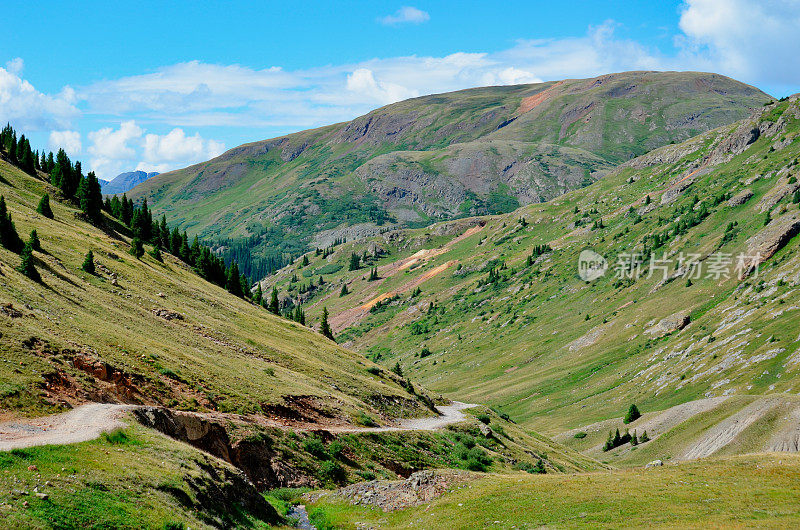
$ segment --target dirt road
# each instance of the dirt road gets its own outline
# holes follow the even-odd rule
[[[122,419],[126,413],[137,407],[130,405],[102,404],[86,404],[78,407],[66,413],[30,419],[21,419],[0,423],[0,451],[44,445],[62,445],[82,442],[98,438],[102,433],[126,426]],[[310,426],[308,430],[321,428],[333,432],[382,432],[405,431],[430,431],[439,429],[464,420],[466,415],[461,411],[474,405],[453,401],[451,405],[438,407],[439,416],[402,420],[396,426],[370,427],[348,426]],[[284,426],[282,427],[300,430],[296,427]]]
[[[0,451],[8,451],[14,449],[36,446],[56,444],[61,445],[81,442],[97,438],[103,433],[125,426],[121,419],[124,413],[134,407],[125,405],[103,404],[88,404],[76,408],[66,413],[30,419],[21,419],[0,423]]]

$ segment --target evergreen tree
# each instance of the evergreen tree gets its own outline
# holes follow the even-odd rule
[[[273,287],[268,308],[270,312],[277,315],[280,314],[280,309],[278,297],[278,293],[277,289],[274,285]]]
[[[333,333],[328,322],[328,312],[327,307],[323,307],[323,311],[321,319],[320,333],[324,336],[333,341],[335,340]]]
[[[253,302],[259,305],[261,305],[263,296],[263,294],[261,286],[261,281],[257,282],[255,293],[254,291],[252,298]]]
[[[351,255],[349,267],[349,271],[354,271],[360,269],[360,260],[359,256],[355,253],[351,253]]]
[[[617,428],[612,441],[613,441],[613,447],[617,447],[622,444],[621,443],[621,439],[622,439],[618,428]]]
[[[349,292],[346,284],[343,284],[341,289],[340,292],[339,296],[342,297],[348,294],[349,294]]]
[[[636,405],[635,404],[631,404],[623,420],[625,424],[631,423],[640,417],[641,415]]]
[[[158,246],[154,246],[149,253],[151,257],[153,257],[156,261],[161,262],[163,262],[163,257],[161,252]]]
[[[634,446],[638,445],[639,442],[636,431],[635,429],[634,432],[631,438],[631,445]]]
[[[138,259],[142,257],[145,251],[142,240],[138,237],[134,237],[131,242],[130,254],[134,256]]]
[[[90,172],[85,178],[81,178],[76,195],[80,203],[81,210],[95,223],[99,222],[103,218],[101,213],[103,206],[103,202],[101,188],[98,180],[94,172]]]
[[[403,377],[403,371],[399,361],[396,361],[395,365],[393,366],[391,370],[397,375],[401,377]]]
[[[34,264],[33,250],[30,244],[25,244],[21,253],[21,263],[17,270],[29,278],[37,282],[41,280],[41,278]]]
[[[302,262],[302,266],[304,267],[309,265],[309,260],[307,255],[303,255]]]
[[[649,441],[650,439],[648,435],[646,430],[645,430],[639,439],[639,443],[644,443]]]
[[[379,279],[378,271],[378,267],[375,267],[370,270],[370,274],[368,280],[369,281],[375,281]]]
[[[23,243],[17,232],[9,212],[8,211],[4,196],[0,195],[0,245],[13,252],[20,252],[23,247]]]
[[[239,297],[243,297],[244,296],[238,264],[232,261],[228,269],[225,288],[232,294]]]
[[[93,259],[93,251],[89,250],[86,255],[82,265],[82,270],[90,274],[95,274],[95,265]]]
[[[304,311],[299,304],[295,307],[294,315],[293,316],[293,320],[301,324],[301,325],[305,325],[305,313]]]
[[[34,251],[38,251],[42,250],[40,241],[38,237],[37,230],[33,229],[30,234],[30,238],[28,243]]]

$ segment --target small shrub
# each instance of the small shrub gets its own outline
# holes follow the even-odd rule
[[[302,444],[304,450],[314,456],[320,459],[326,459],[328,455],[325,449],[325,447],[322,441],[315,437],[309,437],[304,440]]]
[[[337,461],[329,460],[322,463],[319,470],[319,477],[324,482],[338,484],[345,482],[347,477],[345,469]]]
[[[586,437],[588,433],[584,432],[579,432],[574,435],[575,440],[576,439],[582,439]]]
[[[488,414],[479,414],[478,416],[477,414],[477,419],[482,423],[487,425],[489,424],[491,420]]]

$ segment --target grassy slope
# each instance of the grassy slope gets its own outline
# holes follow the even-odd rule
[[[423,411],[419,402],[389,377],[382,381],[367,372],[370,362],[305,328],[277,317],[204,281],[166,253],[162,264],[146,254],[140,261],[128,254],[128,237],[112,230],[105,232],[77,219],[79,211],[52,200],[55,219],[49,220],[34,211],[40,196],[51,187],[0,161],[0,194],[4,194],[18,231],[25,239],[32,228],[37,230],[44,251],[35,253],[43,282],[35,283],[14,270],[20,258],[6,249],[0,249],[3,279],[0,285],[0,302],[11,305],[22,315],[12,316],[8,310],[0,314],[0,341],[5,355],[0,368],[0,405],[16,414],[36,414],[56,408],[60,399],[75,402],[88,399],[153,403],[194,410],[215,410],[258,413],[262,404],[282,403],[285,396],[312,396],[325,400],[332,413],[349,420],[356,411],[391,414],[392,410],[375,411],[368,403],[381,395],[406,401],[406,411]],[[102,361],[127,374],[134,385],[100,381],[75,366],[74,359],[84,356],[92,361]],[[88,249],[93,250],[98,269],[94,276],[79,269]],[[161,309],[182,314],[183,320],[168,320],[153,313]],[[70,381],[44,388],[46,381]],[[112,285],[111,274],[116,274],[118,285]]]
[[[277,522],[275,517],[261,519],[227,499],[228,503],[222,502],[225,488],[230,488],[230,477],[240,473],[232,467],[199,451],[141,427],[136,426],[93,441],[69,446],[48,446],[0,453],[0,513],[6,527],[25,528],[165,528],[170,524],[194,528],[210,528],[233,525],[244,528],[266,528],[268,524]],[[42,500],[35,495],[36,489],[50,497]]]
[[[135,188],[129,195],[135,198],[148,197],[156,212],[206,238],[263,236],[253,244],[257,254],[277,246],[296,254],[315,232],[358,223],[374,223],[387,209],[401,221],[410,218],[422,223],[471,211],[474,201],[465,196],[467,189],[486,201],[494,192],[514,197],[522,203],[553,197],[583,185],[587,173],[597,177],[617,163],[672,141],[681,141],[697,133],[745,117],[748,108],[761,105],[769,97],[753,88],[714,74],[632,72],[591,79],[506,87],[489,87],[412,99],[381,108],[353,121],[238,147],[211,161],[157,177]],[[548,97],[538,106],[519,116],[521,101],[548,89]],[[390,191],[396,186],[415,201],[409,203]]]
[[[635,527],[706,528],[710,526],[775,528],[795,527],[799,522],[796,507],[800,474],[800,457],[793,455],[763,455],[708,460],[658,468],[563,476],[487,476],[461,487],[426,505],[390,513],[323,500],[308,508],[321,510],[317,517],[343,528],[355,528],[365,524],[382,528],[458,528],[597,527],[606,528]]]
[[[754,124],[776,121],[785,111],[785,129],[776,135],[761,138],[731,160],[698,173],[696,180],[674,203],[660,205],[660,190],[690,173],[717,144],[735,131],[735,124],[654,153],[649,164],[626,165],[595,184],[546,204],[526,207],[508,215],[486,218],[485,228],[451,246],[433,258],[377,282],[367,282],[366,271],[347,272],[350,252],[367,250],[366,243],[343,245],[325,260],[312,255],[310,267],[291,266],[265,283],[277,283],[281,292],[297,293],[297,285],[288,281],[295,272],[302,283],[318,276],[326,264],[339,263],[343,269],[326,275],[326,288],[316,290],[306,308],[314,316],[325,304],[335,318],[383,292],[395,290],[440,265],[452,263],[446,271],[421,284],[422,294],[413,300],[408,291],[381,311],[368,314],[339,335],[355,348],[390,365],[399,360],[405,369],[432,389],[465,399],[481,400],[503,408],[528,425],[551,434],[622,414],[633,401],[646,411],[659,410],[694,399],[725,394],[796,392],[796,334],[800,262],[795,239],[763,265],[759,278],[749,280],[701,278],[688,287],[683,277],[655,289],[658,278],[643,278],[629,285],[616,283],[613,273],[618,253],[641,250],[643,236],[661,232],[679,217],[677,209],[691,204],[694,195],[707,202],[724,192],[734,195],[749,187],[755,195],[742,206],[711,205],[709,218],[657,249],[658,255],[721,250],[734,255],[745,250],[747,239],[763,230],[765,214],[758,208],[761,199],[796,173],[795,160],[800,154],[797,101],[771,106]],[[373,239],[390,253],[375,264],[387,265],[424,249],[438,249],[466,228],[438,226]],[[609,257],[612,270],[602,279],[588,285],[577,278],[578,253],[588,246]],[[658,338],[644,333],[653,323],[678,311],[690,312],[692,323],[683,330]],[[504,261],[508,268],[499,284],[479,287],[490,260]],[[548,243],[557,248],[530,268],[524,261],[534,245]],[[627,214],[630,204],[641,210],[646,194],[652,194],[652,204],[639,222]],[[771,210],[773,218],[798,209],[787,197]],[[597,331],[595,343],[570,350],[573,340],[591,337]],[[735,236],[720,248],[726,226],[736,221]],[[576,218],[589,219],[585,229],[573,230]],[[351,294],[339,298],[340,283],[347,282]],[[602,214],[605,229],[589,229]],[[420,358],[422,344],[432,350],[432,356]],[[434,300],[439,309],[432,313],[427,309]],[[524,216],[527,227],[517,221]]]

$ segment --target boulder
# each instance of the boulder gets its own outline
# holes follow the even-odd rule
[[[741,272],[740,276],[745,277],[756,267],[768,259],[784,246],[796,235],[800,232],[800,213],[793,211],[773,220],[760,231],[748,240],[746,254],[752,258],[752,260],[750,268]]]
[[[663,461],[659,459],[647,463],[645,467],[647,468],[658,467],[663,466]]]
[[[749,188],[740,192],[727,201],[727,207],[736,207],[741,205],[747,202],[753,195],[753,191]]]
[[[688,313],[684,312],[679,312],[664,318],[657,323],[645,331],[645,333],[659,337],[671,332],[683,329],[685,327],[689,324],[690,320]]]

